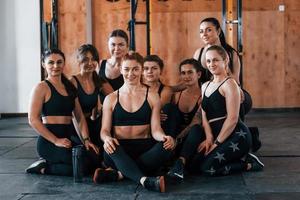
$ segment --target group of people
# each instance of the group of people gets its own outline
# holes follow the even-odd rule
[[[239,85],[240,68],[239,57],[236,51],[226,42],[218,21],[214,18],[207,18],[200,22],[200,36],[206,46],[197,50],[193,58],[183,60],[179,65],[178,70],[181,81],[177,86],[169,86],[162,83],[160,78],[164,65],[163,61],[158,55],[149,55],[143,58],[138,52],[128,52],[128,35],[122,30],[118,29],[113,31],[109,36],[108,45],[111,57],[109,59],[100,61],[97,49],[93,45],[87,44],[81,45],[77,50],[77,62],[80,72],[69,79],[63,74],[65,62],[64,54],[58,49],[51,49],[44,52],[42,59],[42,65],[47,73],[47,79],[41,82],[33,89],[30,100],[28,116],[30,124],[39,135],[37,143],[37,149],[40,159],[32,164],[26,169],[26,173],[62,175],[71,176],[73,171],[72,160],[72,147],[83,144],[87,152],[84,155],[84,174],[93,174],[93,181],[99,184],[104,182],[119,181],[127,177],[151,191],[164,192],[166,187],[166,177],[181,182],[184,178],[185,172],[196,173],[212,176],[229,174],[242,171],[258,171],[263,169],[264,165],[254,154],[250,153],[252,146],[252,135],[243,121],[247,108],[247,94]]]

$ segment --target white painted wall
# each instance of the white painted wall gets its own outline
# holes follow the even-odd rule
[[[27,113],[27,110],[30,92],[33,86],[37,84],[40,80],[40,30],[39,7],[39,1],[35,0],[1,0],[0,3],[0,113]]]

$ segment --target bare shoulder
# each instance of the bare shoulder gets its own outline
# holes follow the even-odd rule
[[[43,81],[39,83],[35,86],[33,88],[31,92],[31,94],[32,98],[37,97],[42,97],[46,96],[47,93],[50,93],[50,89],[48,85],[45,81]]]
[[[158,93],[150,90],[148,92],[148,100],[151,106],[152,106],[156,105],[160,103],[160,99]]]
[[[234,90],[240,90],[238,89],[239,87],[237,83],[234,79],[235,78],[230,78],[226,81],[225,81],[223,85],[222,85],[220,89],[223,89],[224,92]]]
[[[45,81],[41,81],[41,82],[37,84],[34,88],[34,90],[36,90],[40,92],[49,90],[50,89],[48,85]]]
[[[231,86],[238,86],[238,85],[233,77],[229,78],[228,79],[224,84],[226,87],[226,85]]]
[[[104,101],[103,106],[114,107],[117,101],[117,91],[115,91],[111,93],[105,97]]]

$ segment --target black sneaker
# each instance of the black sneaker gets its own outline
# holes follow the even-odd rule
[[[46,160],[44,159],[38,159],[40,160],[36,161],[29,166],[25,171],[26,173],[41,174],[42,174],[41,171],[44,168],[46,168]]]
[[[149,190],[152,191],[154,191],[164,193],[165,191],[165,183],[164,176],[160,176],[158,177],[147,177],[144,182],[144,187]]]
[[[112,169],[107,169],[97,168],[94,173],[93,179],[94,183],[100,183],[109,182],[113,182],[118,180],[118,172],[116,170]]]
[[[246,159],[246,163],[252,164],[251,165],[251,169],[250,167],[249,171],[262,171],[264,167],[264,164],[260,161],[258,157],[251,153],[248,153]]]
[[[168,173],[167,174],[168,176],[177,180],[178,180],[182,181],[184,178],[184,165],[182,160],[181,159],[177,159],[175,163]]]

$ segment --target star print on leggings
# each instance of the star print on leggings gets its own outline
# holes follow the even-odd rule
[[[237,151],[235,150],[239,151],[240,150],[238,146],[239,143],[235,143],[231,142],[231,145],[228,147],[232,148],[233,152]]]
[[[216,171],[212,166],[209,170],[206,170],[206,172],[211,173],[209,174],[214,175]]]
[[[245,132],[242,130],[238,131],[235,133],[237,134],[241,137],[245,138],[245,134],[246,136],[247,132]]]
[[[224,175],[228,175],[230,173],[231,167],[229,166],[225,166],[225,170],[223,172]]]
[[[217,154],[214,158],[219,160],[220,164],[222,161],[223,159],[225,162],[224,153],[221,153],[221,154],[218,152],[215,153]]]

